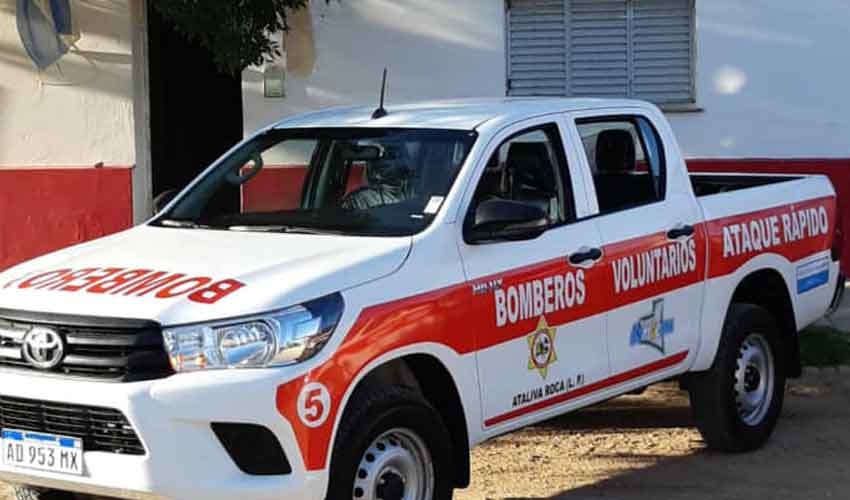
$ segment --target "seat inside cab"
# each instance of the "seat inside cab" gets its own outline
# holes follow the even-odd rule
[[[600,213],[609,213],[653,202],[662,199],[659,158],[657,150],[647,154],[639,129],[630,121],[601,122],[579,123],[578,128],[581,135],[595,187]],[[650,141],[654,145],[658,141]]]

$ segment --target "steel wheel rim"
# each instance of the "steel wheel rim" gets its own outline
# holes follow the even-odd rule
[[[430,453],[424,441],[414,432],[408,429],[396,428],[382,434],[371,443],[362,456],[356,473],[352,494],[353,500],[432,500],[434,489],[434,469]]]
[[[770,408],[772,402],[775,382],[775,367],[773,355],[768,341],[762,334],[754,333],[746,337],[740,348],[735,375],[735,383],[734,388],[737,413],[744,424],[751,426],[757,426],[764,420]]]

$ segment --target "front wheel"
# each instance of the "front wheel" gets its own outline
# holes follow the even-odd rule
[[[692,410],[698,427],[709,448],[731,452],[742,452],[754,450],[762,446],[772,434],[782,409],[785,385],[785,373],[780,350],[780,331],[772,315],[761,307],[749,304],[733,304],[727,315],[714,363],[709,371],[692,375],[689,388]]]
[[[357,399],[345,413],[334,449],[327,500],[351,499],[356,500],[443,500],[452,498],[452,446],[449,434],[440,416],[434,408],[415,391],[404,387],[391,387],[357,394]]]

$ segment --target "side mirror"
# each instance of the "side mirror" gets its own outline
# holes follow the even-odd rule
[[[491,240],[519,240],[536,238],[545,231],[549,224],[547,214],[539,207],[522,202],[507,200],[489,200],[482,203],[477,207],[472,225],[467,234],[466,239],[468,243],[474,243]]]
[[[153,204],[154,214],[158,214],[174,199],[179,192],[179,190],[175,189],[170,189],[163,192],[156,196],[153,200]]]

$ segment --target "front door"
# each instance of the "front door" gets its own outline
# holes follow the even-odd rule
[[[529,240],[496,239],[473,244],[461,242],[461,251],[472,294],[470,309],[482,323],[476,324],[477,358],[482,396],[484,430],[498,432],[520,426],[558,411],[582,388],[608,376],[609,366],[604,334],[604,315],[598,313],[602,306],[594,293],[605,277],[596,263],[600,257],[600,240],[594,220],[577,222],[574,192],[584,196],[583,183],[571,178],[564,153],[562,133],[558,121],[518,127],[506,132],[495,142],[471,202],[465,225],[468,231],[478,206],[488,200],[511,200],[537,206],[547,214],[548,227],[540,236]]]

